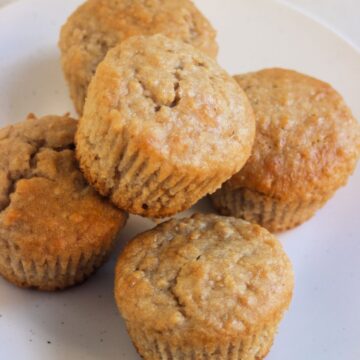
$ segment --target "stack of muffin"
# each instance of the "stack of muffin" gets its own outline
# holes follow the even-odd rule
[[[209,193],[215,208],[224,216],[199,214],[180,220],[170,220],[135,238],[125,248],[116,266],[115,297],[135,347],[144,359],[263,359],[269,351],[278,325],[291,300],[293,288],[293,275],[291,265],[278,240],[269,232],[289,229],[309,219],[346,181],[355,168],[360,152],[360,128],[341,96],[327,83],[290,70],[272,69],[231,77],[216,62],[217,47],[214,29],[190,0],[88,0],[72,14],[62,29],[60,39],[63,68],[75,106],[80,116],[79,124],[68,116],[48,116],[38,119],[33,114],[24,122],[0,130],[0,274],[17,285],[45,290],[62,289],[83,281],[103,263],[111,252],[118,232],[125,225],[127,213],[156,218],[171,216],[190,207]]]

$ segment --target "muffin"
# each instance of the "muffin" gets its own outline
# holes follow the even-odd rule
[[[158,35],[148,37],[142,36],[130,38],[111,50],[99,66],[90,86],[83,116],[80,121],[76,136],[78,158],[82,169],[89,182],[104,196],[109,196],[117,206],[131,213],[152,217],[166,217],[188,208],[203,196],[214,191],[241,168],[250,155],[254,136],[255,123],[251,107],[246,96],[234,80],[216,62],[187,44]]]
[[[84,104],[88,86],[97,66],[104,58],[107,51],[127,38],[136,35],[150,35],[161,33],[169,37],[181,40],[192,45],[212,57],[216,57],[218,48],[216,42],[216,32],[208,21],[190,0],[88,0],[71,15],[61,30],[59,46],[61,50],[63,70],[70,89],[70,93],[78,113],[82,114]]]
[[[129,243],[120,257],[116,267],[115,296],[118,307],[126,323],[129,334],[140,355],[146,360],[173,359],[186,359],[248,360],[263,359],[269,351],[280,321],[291,300],[293,288],[293,274],[291,265],[278,240],[265,229],[240,219],[211,215],[197,214],[190,218],[166,222],[149,231],[137,236],[133,241]]]
[[[292,228],[306,221],[332,197],[337,189],[346,184],[348,178],[354,170],[360,151],[360,134],[359,125],[341,96],[328,84],[314,78],[290,70],[274,68],[234,77],[248,96],[255,113],[257,131],[252,154],[245,166],[216,192],[212,197],[214,206],[224,215],[240,217],[251,222],[256,222],[271,231],[280,231]]]
[[[86,182],[79,170],[74,153],[74,138],[77,122],[67,116],[48,116],[37,119],[32,115],[24,122],[0,129],[0,276],[21,287],[30,287],[48,291],[62,289],[83,281],[103,263],[112,249],[118,232],[124,226],[126,219],[125,213],[115,208],[95,192]]]

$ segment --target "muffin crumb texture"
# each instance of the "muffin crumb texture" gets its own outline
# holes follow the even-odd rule
[[[213,192],[243,166],[250,154],[255,130],[253,114],[246,96],[233,79],[211,59],[190,46],[160,35],[132,37],[110,51],[103,62],[99,66],[90,86],[83,116],[80,121],[76,137],[78,158],[84,174],[100,193],[111,198],[115,205],[132,213],[152,217],[166,217],[188,208],[208,193]]]
[[[59,43],[62,54],[62,63],[65,76],[69,84],[71,94],[77,110],[81,115],[85,100],[87,89],[91,79],[98,65],[104,58],[108,50],[130,37],[140,35],[153,35],[159,33],[163,34],[170,38],[177,39],[189,44],[212,57],[216,57],[218,48],[216,42],[216,32],[208,21],[190,0],[151,0],[147,1],[139,0],[88,0],[71,15],[62,29]]]
[[[234,77],[246,93],[254,110],[257,132],[252,154],[244,168],[229,181],[229,186],[233,188],[245,187],[281,199],[311,199],[331,194],[346,183],[349,175],[353,172],[360,153],[360,127],[344,100],[329,84],[306,75],[290,70],[274,68]]]
[[[249,221],[258,223],[271,231],[281,231],[292,228],[311,218],[334,194],[338,188],[345,185],[356,166],[360,153],[360,127],[342,98],[329,84],[306,75],[289,70],[276,68],[235,76],[236,80],[246,93],[254,110],[257,130],[251,156],[243,168],[228,181],[212,197],[213,205],[224,215],[230,215],[243,218]]]
[[[125,249],[118,262],[116,270],[115,293],[118,306],[127,324],[128,329],[136,347],[144,359],[196,359],[202,356],[215,357],[221,359],[262,359],[270,349],[277,326],[291,299],[293,287],[293,276],[290,263],[281,246],[274,236],[259,226],[234,218],[198,214],[189,219],[173,220],[162,224],[150,231],[136,237]]]
[[[0,130],[0,273],[9,280],[20,286],[51,290],[60,289],[82,281],[104,261],[113,245],[118,230],[124,225],[126,218],[125,213],[115,208],[102,198],[89,186],[79,170],[74,154],[74,136],[77,122],[67,116],[61,117],[49,116],[38,119],[31,114],[26,121]]]

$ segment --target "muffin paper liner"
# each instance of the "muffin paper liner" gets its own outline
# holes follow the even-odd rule
[[[140,330],[134,327],[128,327],[128,331],[132,339],[134,345],[141,356],[146,360],[208,360],[212,359],[225,360],[263,360],[270,350],[277,330],[278,324],[281,319],[281,313],[273,321],[266,324],[255,332],[242,338],[237,341],[222,341],[220,336],[217,344],[211,344],[195,347],[190,345],[182,344],[174,346],[168,341],[166,341],[166,335],[158,334],[153,331],[148,331]]]
[[[324,205],[328,198],[325,197],[309,201],[289,202],[276,199],[258,192],[243,188],[232,190],[222,188],[215,193],[211,197],[213,205],[222,215],[231,216],[242,218],[250,222],[256,223],[274,232],[287,230],[297,226],[304,222],[313,216],[315,212]]]
[[[225,174],[219,174],[210,178],[206,176],[182,172],[177,168],[158,158],[153,159],[143,148],[137,147],[135,143],[129,139],[129,135],[124,131],[119,135],[119,131],[106,129],[102,127],[90,129],[89,142],[83,138],[77,139],[81,150],[78,154],[81,166],[86,176],[99,192],[106,196],[110,196],[114,204],[132,213],[150,217],[166,217],[189,208],[198,200],[219,187]],[[87,155],[93,151],[90,145],[92,138],[98,137],[105,133],[101,148],[98,144],[94,153],[104,154],[108,165],[99,167],[95,162],[90,163],[90,157]]]
[[[44,259],[33,259],[29,257],[22,257],[18,248],[3,239],[0,254],[0,274],[9,281],[21,287],[28,287],[46,291],[60,290],[82,282],[87,279],[90,275],[106,261],[113,247],[99,249],[95,252],[88,251],[85,253],[68,254],[65,256],[44,256]]]

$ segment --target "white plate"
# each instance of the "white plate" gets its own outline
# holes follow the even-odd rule
[[[359,219],[360,171],[357,171],[346,188],[341,189],[331,201],[311,220],[299,228],[279,236],[293,262],[296,275],[296,289],[291,307],[285,318],[268,359],[359,360],[360,356],[359,336],[360,332],[360,234]],[[113,277],[114,255],[113,259],[84,285],[59,293],[52,294],[21,290],[0,279],[0,359],[54,360],[71,359],[119,359],[134,360],[139,359],[131,344],[113,300]],[[197,0],[198,5],[212,21],[219,32],[220,62],[231,73],[239,73],[271,66],[282,66],[296,69],[329,81],[343,94],[357,117],[360,118],[360,55],[338,36],[279,2],[266,0]],[[80,0],[26,0],[13,4],[0,11],[0,112],[1,126],[22,120],[29,111],[42,115],[50,113],[61,114],[73,109],[60,69],[57,43],[59,28],[73,9],[79,4]],[[133,216],[121,236],[125,242],[138,232],[150,227],[152,222]],[[205,212],[210,207],[204,200],[200,206]]]

